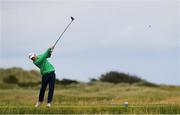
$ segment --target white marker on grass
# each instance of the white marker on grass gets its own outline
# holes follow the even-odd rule
[[[124,106],[127,107],[128,107],[128,102],[124,102]]]

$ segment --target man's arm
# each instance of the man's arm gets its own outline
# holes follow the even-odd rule
[[[49,48],[50,50],[47,56],[47,58],[51,57],[52,51],[53,53],[54,46],[53,46]]]
[[[52,47],[48,48],[41,56],[42,57],[40,57],[34,61],[36,62],[34,63],[38,64],[43,62],[44,59],[45,61],[45,59],[50,57],[52,52]]]

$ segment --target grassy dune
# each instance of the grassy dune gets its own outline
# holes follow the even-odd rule
[[[157,113],[155,114],[164,113],[169,113],[173,114],[180,113],[180,87],[170,86],[149,87],[133,85],[123,84],[117,84],[117,85],[106,83],[97,82],[90,84],[82,84],[84,83],[74,85],[62,86],[58,86],[56,87],[54,99],[52,107],[50,109],[45,107],[46,102],[39,108],[34,108],[34,105],[37,100],[39,90],[32,88],[25,89],[21,88],[17,89],[12,89],[0,90],[0,113],[40,113],[44,114],[49,113],[103,113]],[[124,107],[123,104],[126,101],[130,102],[128,107]]]

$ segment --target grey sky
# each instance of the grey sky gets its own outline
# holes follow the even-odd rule
[[[97,78],[100,74],[113,70],[124,72],[137,75],[147,80],[158,83],[176,84],[180,84],[180,59],[179,28],[180,24],[179,19],[179,2],[177,1],[131,1],[77,1],[35,1],[29,0],[25,1],[9,0],[1,0],[1,46],[0,51],[1,55],[0,60],[0,67],[7,67],[18,66],[27,69],[37,69],[27,57],[27,54],[32,51],[37,52],[37,54],[44,52],[46,48],[52,45],[69,22],[71,16],[75,16],[75,21],[62,38],[58,44],[50,61],[55,65],[57,77],[60,78],[64,77],[86,81],[91,77]]]

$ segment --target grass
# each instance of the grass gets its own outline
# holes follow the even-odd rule
[[[125,107],[116,105],[116,106],[107,105],[95,106],[87,106],[89,105],[83,106],[65,105],[59,105],[61,106],[55,105],[51,108],[42,107],[38,108],[35,108],[31,106],[14,106],[8,107],[10,106],[5,106],[0,108],[1,113],[8,114],[12,113],[21,114],[32,114],[30,113],[37,114],[45,114],[43,113],[50,114],[75,114],[73,113],[80,114],[89,114],[87,113],[96,114],[118,114],[124,113],[123,114],[127,113],[136,114],[161,114],[159,113],[167,114],[165,113],[172,114],[176,114],[180,113],[180,106],[174,105],[158,105],[136,106]]]
[[[180,87],[170,86],[165,86],[161,85],[158,87],[149,87],[133,85],[123,84],[117,84],[117,85],[106,83],[96,82],[91,84],[84,84],[84,83],[65,86],[56,86],[55,95],[54,94],[53,104],[51,108],[46,108],[45,103],[39,108],[34,108],[34,105],[37,100],[38,95],[39,91],[38,88],[24,88],[0,90],[0,113],[3,114],[50,114],[76,114],[80,113],[85,114],[91,113],[92,114],[101,114],[99,113],[108,114],[139,114],[180,114]],[[128,107],[123,106],[124,101],[130,102]]]

